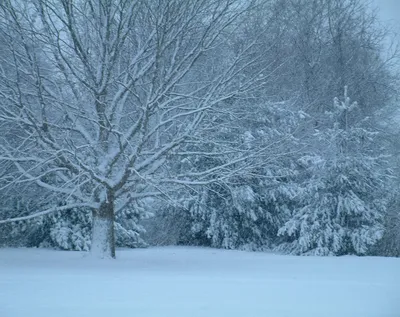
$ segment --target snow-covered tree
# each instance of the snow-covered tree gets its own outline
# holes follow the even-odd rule
[[[24,221],[12,222],[1,227],[0,234],[0,244],[16,246],[41,247],[47,247],[65,250],[86,251],[90,251],[91,241],[91,237],[92,219],[90,210],[83,210],[73,209],[66,212],[56,212],[44,217],[37,217]],[[140,235],[144,232],[144,229],[139,223],[143,216],[150,213],[141,206],[136,206],[135,211],[125,209],[116,215],[115,224],[115,230],[116,246],[123,247],[143,247],[147,245]],[[23,211],[16,209],[13,214],[20,215]],[[22,198],[21,201],[26,201],[26,198]]]
[[[376,154],[374,140],[377,134],[362,126],[362,122],[357,125],[350,125],[347,119],[350,112],[357,110],[357,103],[351,103],[345,88],[344,100],[335,99],[333,112],[327,114],[330,127],[324,130],[315,132],[316,143],[321,145],[315,148],[319,151],[298,160],[304,169],[305,179],[297,198],[296,208],[293,209],[291,217],[279,230],[279,235],[284,237],[288,240],[279,248],[295,254],[332,255],[351,254],[365,255],[372,246],[380,240],[384,231],[384,219],[388,197],[386,190],[390,175],[387,169],[385,157],[380,154]]]
[[[374,111],[387,105],[396,90],[393,74],[395,57],[398,53],[395,43],[390,36],[392,32],[380,22],[377,10],[366,0],[274,0],[268,2],[264,10],[260,10],[249,18],[245,35],[250,38],[261,25],[268,24],[268,31],[262,34],[259,47],[265,53],[265,62],[271,65],[279,65],[278,70],[271,79],[266,89],[270,96],[286,99],[297,96],[297,104],[312,115],[318,124],[319,116],[328,109],[333,98],[342,94],[344,85],[351,87],[352,97],[360,103],[359,115],[372,115]],[[388,43],[392,44],[389,50]]]
[[[206,115],[222,102],[234,96],[239,96],[264,81],[263,75],[250,77],[239,76],[248,65],[255,65],[259,56],[247,56],[255,43],[250,44],[203,72],[207,65],[203,57],[222,46],[224,33],[231,27],[237,27],[240,16],[248,10],[251,3],[237,0],[150,1],[144,0],[107,0],[91,1],[54,0],[22,1],[6,0],[0,2],[0,37],[6,45],[2,46],[0,74],[0,129],[6,131],[0,140],[0,167],[7,167],[8,172],[2,176],[3,189],[23,183],[39,186],[63,203],[57,206],[50,204],[43,210],[32,210],[30,214],[8,219],[6,214],[0,223],[26,220],[53,213],[71,210],[91,211],[92,227],[91,251],[115,258],[114,219],[120,219],[123,212],[132,224],[141,217],[137,210],[130,207],[135,201],[149,196],[168,195],[168,189],[163,188],[164,184],[186,184],[194,181],[199,174],[174,174],[168,166],[170,154],[185,150],[185,144],[198,142],[198,130]],[[201,175],[211,175],[203,171]]]
[[[228,178],[220,180],[210,186],[202,187],[198,194],[194,196],[193,203],[188,206],[192,220],[192,232],[197,242],[220,248],[258,250],[269,248],[277,243],[277,231],[285,222],[290,214],[291,204],[297,192],[297,172],[294,159],[301,153],[301,145],[295,137],[296,131],[307,117],[304,113],[291,111],[286,103],[272,104],[262,104],[243,107],[239,103],[235,112],[231,107],[231,113],[236,113],[235,117],[241,119],[231,121],[226,118],[219,123],[226,128],[214,133],[231,145],[236,143],[235,148],[254,153],[254,157],[248,159],[236,173]],[[270,149],[261,155],[257,154],[264,147]]]

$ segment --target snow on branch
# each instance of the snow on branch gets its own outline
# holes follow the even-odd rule
[[[84,208],[95,209],[99,207],[99,205],[95,203],[75,203],[71,204],[68,204],[68,205],[50,208],[27,216],[12,218],[7,219],[3,220],[0,220],[0,224],[10,223],[13,222],[24,221],[28,220],[47,215],[53,213],[63,211],[65,211],[76,208]]]

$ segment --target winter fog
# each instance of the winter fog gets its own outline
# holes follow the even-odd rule
[[[389,0],[1,0],[0,11],[0,317],[26,316],[29,311],[38,316],[104,316],[108,310],[122,315],[155,316],[243,316],[247,310],[249,316],[399,316],[400,254],[400,89],[400,1]],[[77,293],[64,292],[76,286]],[[87,286],[79,288],[81,277]]]

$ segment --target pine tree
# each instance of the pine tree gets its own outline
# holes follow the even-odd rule
[[[280,246],[281,249],[297,254],[330,255],[353,254],[363,255],[368,253],[370,247],[377,243],[382,236],[384,230],[383,221],[386,210],[387,198],[385,194],[385,186],[390,175],[385,168],[385,157],[375,154],[373,144],[377,134],[359,124],[350,124],[349,117],[351,112],[357,110],[357,103],[351,103],[345,88],[344,101],[334,99],[334,111],[327,114],[330,127],[323,131],[316,131],[314,138],[320,146],[317,152],[300,160],[306,175],[302,190],[297,198],[298,202],[292,213],[291,219],[286,222],[279,230],[279,235],[286,238],[287,242]]]
[[[284,102],[279,104],[263,104],[255,105],[251,108],[242,107],[243,114],[235,116],[241,120],[225,123],[226,130],[217,136],[236,144],[237,148],[254,153],[266,148],[265,154],[261,155],[250,162],[245,162],[232,177],[203,188],[189,209],[192,217],[192,233],[198,240],[214,247],[232,249],[261,250],[269,248],[278,243],[277,231],[284,224],[290,213],[292,203],[297,193],[297,172],[295,164],[296,150],[290,150],[299,147],[298,140],[293,136],[301,121],[307,117],[303,112],[292,112]]]
[[[65,250],[84,251],[90,250],[91,242],[91,233],[92,223],[90,211],[72,209],[66,212],[58,212],[47,216],[35,218],[27,221],[13,223],[1,226],[0,235],[0,244],[16,246],[39,247],[47,247]],[[126,208],[117,215],[115,225],[116,245],[120,247],[143,247],[147,245],[140,235],[144,233],[144,228],[139,224],[140,220],[147,218],[150,214],[141,201],[138,201]],[[14,210],[13,214],[21,213],[21,210]],[[20,202],[20,208],[23,208]]]

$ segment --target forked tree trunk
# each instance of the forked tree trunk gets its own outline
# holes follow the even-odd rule
[[[108,257],[115,258],[115,243],[114,220],[115,219],[114,212],[114,198],[113,194],[109,192],[107,195],[107,201],[103,202],[98,210],[94,210],[92,214],[92,235],[91,252],[94,256],[103,258]]]

